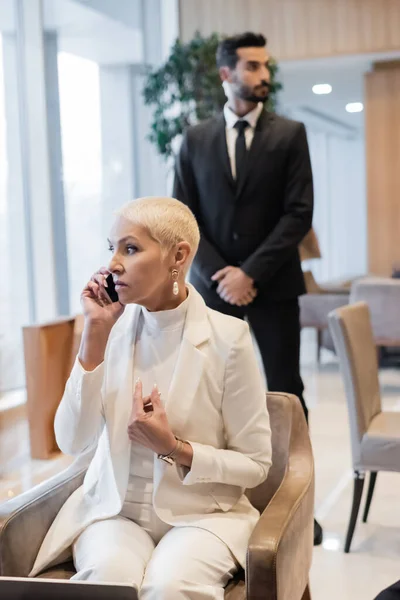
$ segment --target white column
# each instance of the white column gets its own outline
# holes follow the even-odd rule
[[[145,80],[144,69],[139,65],[130,65],[108,66],[103,65],[100,69],[102,148],[103,203],[103,234],[108,233],[113,211],[126,201],[135,197],[151,195],[163,195],[171,193],[171,164],[167,164],[159,155],[154,145],[147,139],[150,131],[151,117],[151,110],[144,105],[142,93]],[[171,46],[179,34],[178,0],[141,0],[141,18],[143,45],[143,54],[147,65],[158,66],[167,56]]]
[[[173,171],[171,163],[167,163],[158,153],[155,147],[147,138],[150,132],[151,116],[152,110],[144,105],[142,94],[145,78],[144,73],[137,69],[133,72],[132,81],[132,88],[134,108],[135,155],[136,175],[136,196],[151,195],[169,195],[171,191],[171,179]],[[142,0],[142,15],[143,55],[146,64],[157,68],[167,56],[172,44],[179,35],[179,17],[177,0]]]
[[[57,315],[69,315],[69,288],[65,210],[62,157],[60,111],[59,85],[58,74],[58,37],[56,33],[45,33],[44,38],[45,76],[46,104],[46,115],[48,131],[48,138],[49,152],[48,157],[50,172],[50,183],[52,214],[52,219],[54,251]]]
[[[155,146],[147,139],[150,132],[151,116],[151,109],[144,104],[142,93],[145,80],[141,73],[135,73],[132,77],[132,98],[134,110],[134,120],[133,124],[134,130],[135,149],[136,185],[136,197],[146,196],[167,195],[171,192],[168,189],[168,171],[169,167],[165,160],[159,155]]]
[[[179,36],[179,0],[162,0],[160,7],[161,25],[162,36],[161,37],[161,56],[163,60],[168,57],[171,47]]]
[[[134,133],[133,122],[134,122],[132,92],[132,74],[130,65],[122,66],[101,66],[100,72],[101,124],[102,146],[102,177],[103,199],[102,206],[103,236],[107,236],[112,218],[113,211],[136,196],[135,179]]]
[[[161,27],[162,32],[161,55],[162,60],[166,60],[168,57],[171,49],[180,34],[179,25],[179,0],[163,0],[160,5]],[[167,164],[167,194],[170,195],[172,194],[174,176],[174,160],[171,158]]]
[[[162,15],[162,0],[142,0],[142,24],[143,54],[145,63],[151,65],[158,65],[162,59],[163,38]]]
[[[26,189],[26,209],[30,224],[30,248],[32,277],[31,278],[31,301],[34,308],[34,316],[36,320],[41,321],[54,318],[57,314],[56,265],[54,248],[53,213],[49,137],[49,125],[47,115],[45,64],[45,54],[41,0],[17,0],[16,5],[20,39],[19,49],[20,99],[22,122],[22,140],[24,156],[24,176],[27,182]]]

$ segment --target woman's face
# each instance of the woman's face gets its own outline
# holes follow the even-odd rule
[[[173,283],[171,273],[175,267],[174,254],[173,250],[167,254],[162,252],[160,244],[152,238],[144,227],[133,223],[122,217],[117,217],[110,233],[109,243],[112,256],[108,269],[112,272],[120,302],[124,304],[137,303],[151,310],[160,310],[165,302],[172,294],[172,287]]]

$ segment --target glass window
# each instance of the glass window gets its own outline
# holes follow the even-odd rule
[[[70,310],[72,314],[80,312],[80,293],[93,272],[100,267],[104,258],[106,243],[102,238],[102,211],[101,138],[99,68],[95,62],[66,52],[60,52],[58,58],[58,63],[63,164],[63,171],[68,257],[70,301]]]
[[[24,371],[22,333],[22,326],[29,322],[29,302],[25,237],[25,215],[22,182],[20,132],[18,93],[18,79],[14,3],[0,3],[0,271],[1,275],[0,296],[0,392],[22,387],[24,383]]]

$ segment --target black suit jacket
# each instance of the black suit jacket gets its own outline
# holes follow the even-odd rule
[[[197,219],[201,230],[201,241],[192,269],[192,281],[208,302],[212,303],[218,298],[211,277],[216,271],[228,265],[239,266],[254,279],[259,290],[258,301],[296,298],[305,292],[304,282],[298,251],[299,244],[311,227],[313,208],[313,193],[312,174],[306,132],[303,124],[263,111],[258,121],[248,156],[246,173],[239,185],[233,180],[226,141],[225,121],[223,114],[192,127],[186,132],[176,164],[174,196],[190,207]]]

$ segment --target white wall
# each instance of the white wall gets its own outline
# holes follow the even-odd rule
[[[365,174],[365,145],[363,133],[349,135],[339,129],[335,131],[332,126],[324,127],[323,121],[319,124],[312,120],[308,121],[304,114],[297,114],[292,110],[290,116],[303,121],[306,125],[314,177],[315,204],[314,217],[314,227],[320,243],[322,259],[310,261],[303,266],[304,270],[312,270],[315,278],[319,282],[335,279],[346,278],[366,273],[367,267],[367,216]]]

